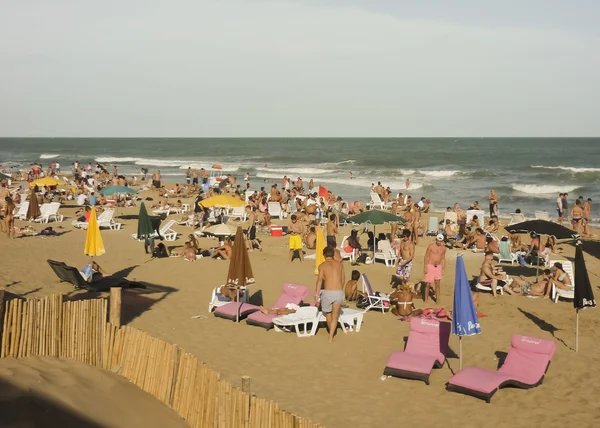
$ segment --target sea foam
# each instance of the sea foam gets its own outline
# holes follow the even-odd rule
[[[544,185],[522,184],[512,184],[512,189],[513,189],[522,193],[531,194],[557,194],[563,192],[570,193],[582,186],[566,185]]]
[[[558,169],[575,173],[598,172],[600,172],[600,168],[584,167],[579,167],[557,166],[551,166],[535,165],[530,166],[533,168],[540,169],[550,169],[554,170]]]
[[[59,154],[41,154],[40,157],[40,159],[52,159],[56,158],[60,156]]]

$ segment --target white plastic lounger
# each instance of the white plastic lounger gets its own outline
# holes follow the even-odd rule
[[[395,263],[396,257],[395,252],[391,246],[390,242],[386,240],[381,240],[377,242],[378,251],[374,253],[375,260],[383,260],[387,267],[393,267]]]
[[[216,308],[223,306],[234,301],[227,297],[223,296],[220,291],[221,287],[217,287],[212,290],[211,299],[209,305],[208,311],[211,312]],[[240,287],[240,298],[239,303],[248,303],[249,292],[248,294],[245,287]]]
[[[511,219],[509,223],[509,226],[527,221],[523,213],[510,213]]]
[[[377,208],[382,210],[386,210],[390,209],[390,206],[388,206],[382,201],[380,195],[375,192],[370,192],[371,201],[367,204],[367,207],[372,208]]]
[[[344,333],[356,331],[359,332],[362,324],[363,317],[366,311],[367,310],[362,310],[346,308],[345,309],[341,309],[339,317],[338,322],[341,328]],[[319,321],[321,322],[325,322],[326,318],[324,314],[321,314]]]
[[[388,296],[380,293],[376,293],[373,289],[365,273],[361,274],[362,280],[362,291],[366,294],[369,301],[369,305],[366,310],[374,309],[381,310],[382,313],[390,309],[390,301]]]
[[[242,222],[245,222],[247,218],[245,207],[234,207],[228,215],[229,215],[230,219],[238,219]]]
[[[101,228],[108,228],[112,230],[120,230],[122,224],[120,223],[114,222],[113,218],[114,214],[114,209],[107,209],[100,214],[97,219],[98,226]],[[86,230],[88,226],[88,222],[81,222],[75,221],[71,224],[74,226]]]
[[[58,214],[58,211],[60,207],[60,203],[56,202],[44,204],[40,207],[41,216],[33,220],[34,222],[47,223],[51,220],[58,222],[62,222],[64,218],[62,215]]]
[[[344,236],[342,240],[341,241],[339,249],[342,260],[347,259],[351,259],[349,260],[353,261],[355,257],[355,253],[354,250],[351,252],[346,252],[344,249],[344,245],[349,236]]]
[[[282,316],[273,319],[274,329],[278,332],[286,332],[295,331],[298,337],[310,337],[315,335],[318,329],[321,314],[317,307],[311,306],[301,307],[294,313]]]
[[[276,218],[283,219],[284,217],[284,211],[281,206],[280,202],[268,202],[268,210],[272,218],[278,217]]]
[[[500,240],[498,244],[500,252],[499,255],[499,263],[506,262],[511,263],[512,266],[514,263],[518,262],[518,257],[517,253],[512,253],[510,247],[510,241],[506,241]]]
[[[438,234],[439,228],[439,221],[438,217],[432,216],[431,216],[428,221],[427,236],[435,236]]]
[[[544,211],[535,211],[535,219],[549,221],[551,221],[550,217],[548,212]]]
[[[24,201],[26,202],[22,202],[22,203],[15,214],[15,218],[21,220],[27,220],[27,213],[29,205],[29,201]]]

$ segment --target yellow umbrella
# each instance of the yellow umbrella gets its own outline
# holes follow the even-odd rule
[[[95,208],[91,208],[90,216],[87,229],[86,239],[84,253],[85,254],[92,257],[102,255],[106,252],[104,246],[97,221],[96,212]]]
[[[63,184],[64,184],[64,182],[51,177],[46,177],[34,181],[30,183],[30,186],[36,186],[40,187],[47,186],[57,186]]]
[[[206,208],[211,207],[241,207],[246,205],[244,201],[238,199],[231,196],[225,195],[220,195],[211,197],[201,201],[198,204]]]
[[[321,227],[317,227],[316,234],[316,243],[315,266],[315,274],[318,274],[318,268],[325,260],[323,253],[323,251],[326,246],[325,239]]]

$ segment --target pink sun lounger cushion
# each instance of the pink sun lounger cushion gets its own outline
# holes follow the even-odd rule
[[[443,366],[448,348],[448,343],[450,332],[450,324],[435,319],[427,318],[411,318],[410,331],[407,343],[404,352],[394,352],[389,358],[383,375],[412,379],[422,380],[429,385],[429,377],[434,366],[439,367]]]
[[[474,396],[485,400],[489,403],[492,397],[499,388],[506,386],[512,386],[527,389],[540,385],[543,380],[556,349],[556,343],[552,340],[547,340],[529,336],[513,335],[511,341],[511,347],[501,368],[497,371],[480,368],[468,367],[458,373],[450,379],[447,385],[448,390]]]
[[[308,288],[304,286],[290,283],[285,283],[282,288],[282,294],[271,308],[273,309],[278,308],[283,308],[288,304],[300,305],[306,298],[309,292]],[[274,327],[272,320],[279,315],[271,314],[263,314],[260,310],[249,315],[246,321],[248,325],[253,325],[263,327],[268,330]]]

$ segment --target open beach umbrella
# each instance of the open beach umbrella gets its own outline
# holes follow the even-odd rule
[[[197,203],[205,208],[214,207],[241,207],[246,205],[245,202],[241,200],[228,195],[218,195],[203,200]]]
[[[28,220],[37,218],[41,216],[41,212],[38,201],[37,196],[33,188],[30,191],[29,204],[27,212],[27,218]]]
[[[237,231],[236,228],[228,224],[220,223],[207,228],[204,231],[204,233],[208,233],[217,236],[229,236],[236,235]]]
[[[323,253],[323,251],[326,246],[326,242],[321,227],[317,227],[316,234],[316,242],[315,265],[315,274],[318,274],[318,268],[325,260]]]
[[[12,178],[2,173],[0,173],[0,180],[8,180]]]
[[[456,264],[453,311],[452,318],[452,334],[459,336],[459,353],[460,369],[462,369],[462,337],[481,333],[481,331],[468,280],[463,258],[461,254],[457,254]]]
[[[87,229],[84,253],[85,254],[91,257],[98,256],[105,254],[105,250],[98,223],[97,222],[96,210],[92,206],[90,216]]]
[[[227,276],[226,285],[231,286],[236,286],[237,290],[237,295],[238,309],[236,315],[236,322],[239,322],[239,311],[241,307],[241,303],[239,303],[239,287],[244,286],[245,287],[255,283],[255,281],[247,249],[245,243],[242,227],[240,225],[237,229],[235,236],[234,243]]]
[[[46,177],[44,178],[38,179],[30,183],[30,186],[34,187],[35,186],[41,187],[48,186],[57,186],[63,184],[64,184],[64,182],[60,180],[58,180],[52,177]]]
[[[129,187],[123,186],[111,186],[101,189],[98,193],[101,195],[108,196],[120,194],[136,194],[137,192],[136,190]]]
[[[349,217],[345,221],[356,224],[369,223],[373,225],[374,243],[374,250],[378,249],[377,248],[377,237],[375,231],[377,225],[381,225],[387,222],[396,222],[400,224],[404,224],[407,222],[404,218],[397,216],[385,211],[377,210],[369,210],[360,214]]]
[[[579,311],[586,308],[591,308],[596,306],[595,300],[586,266],[581,243],[576,246],[575,265],[574,304],[576,311],[576,340],[575,351],[578,352],[578,335],[579,331],[578,327]]]
[[[506,230],[511,233],[527,233],[534,232],[539,235],[553,235],[557,240],[572,239],[577,239],[578,235],[576,232],[566,227],[554,222],[543,220],[531,220],[512,225],[506,227]]]
[[[150,217],[149,217],[144,203],[142,202],[140,205],[140,209],[138,217],[138,221],[137,236],[138,239],[143,238],[147,238],[152,235],[155,229],[152,224]]]

